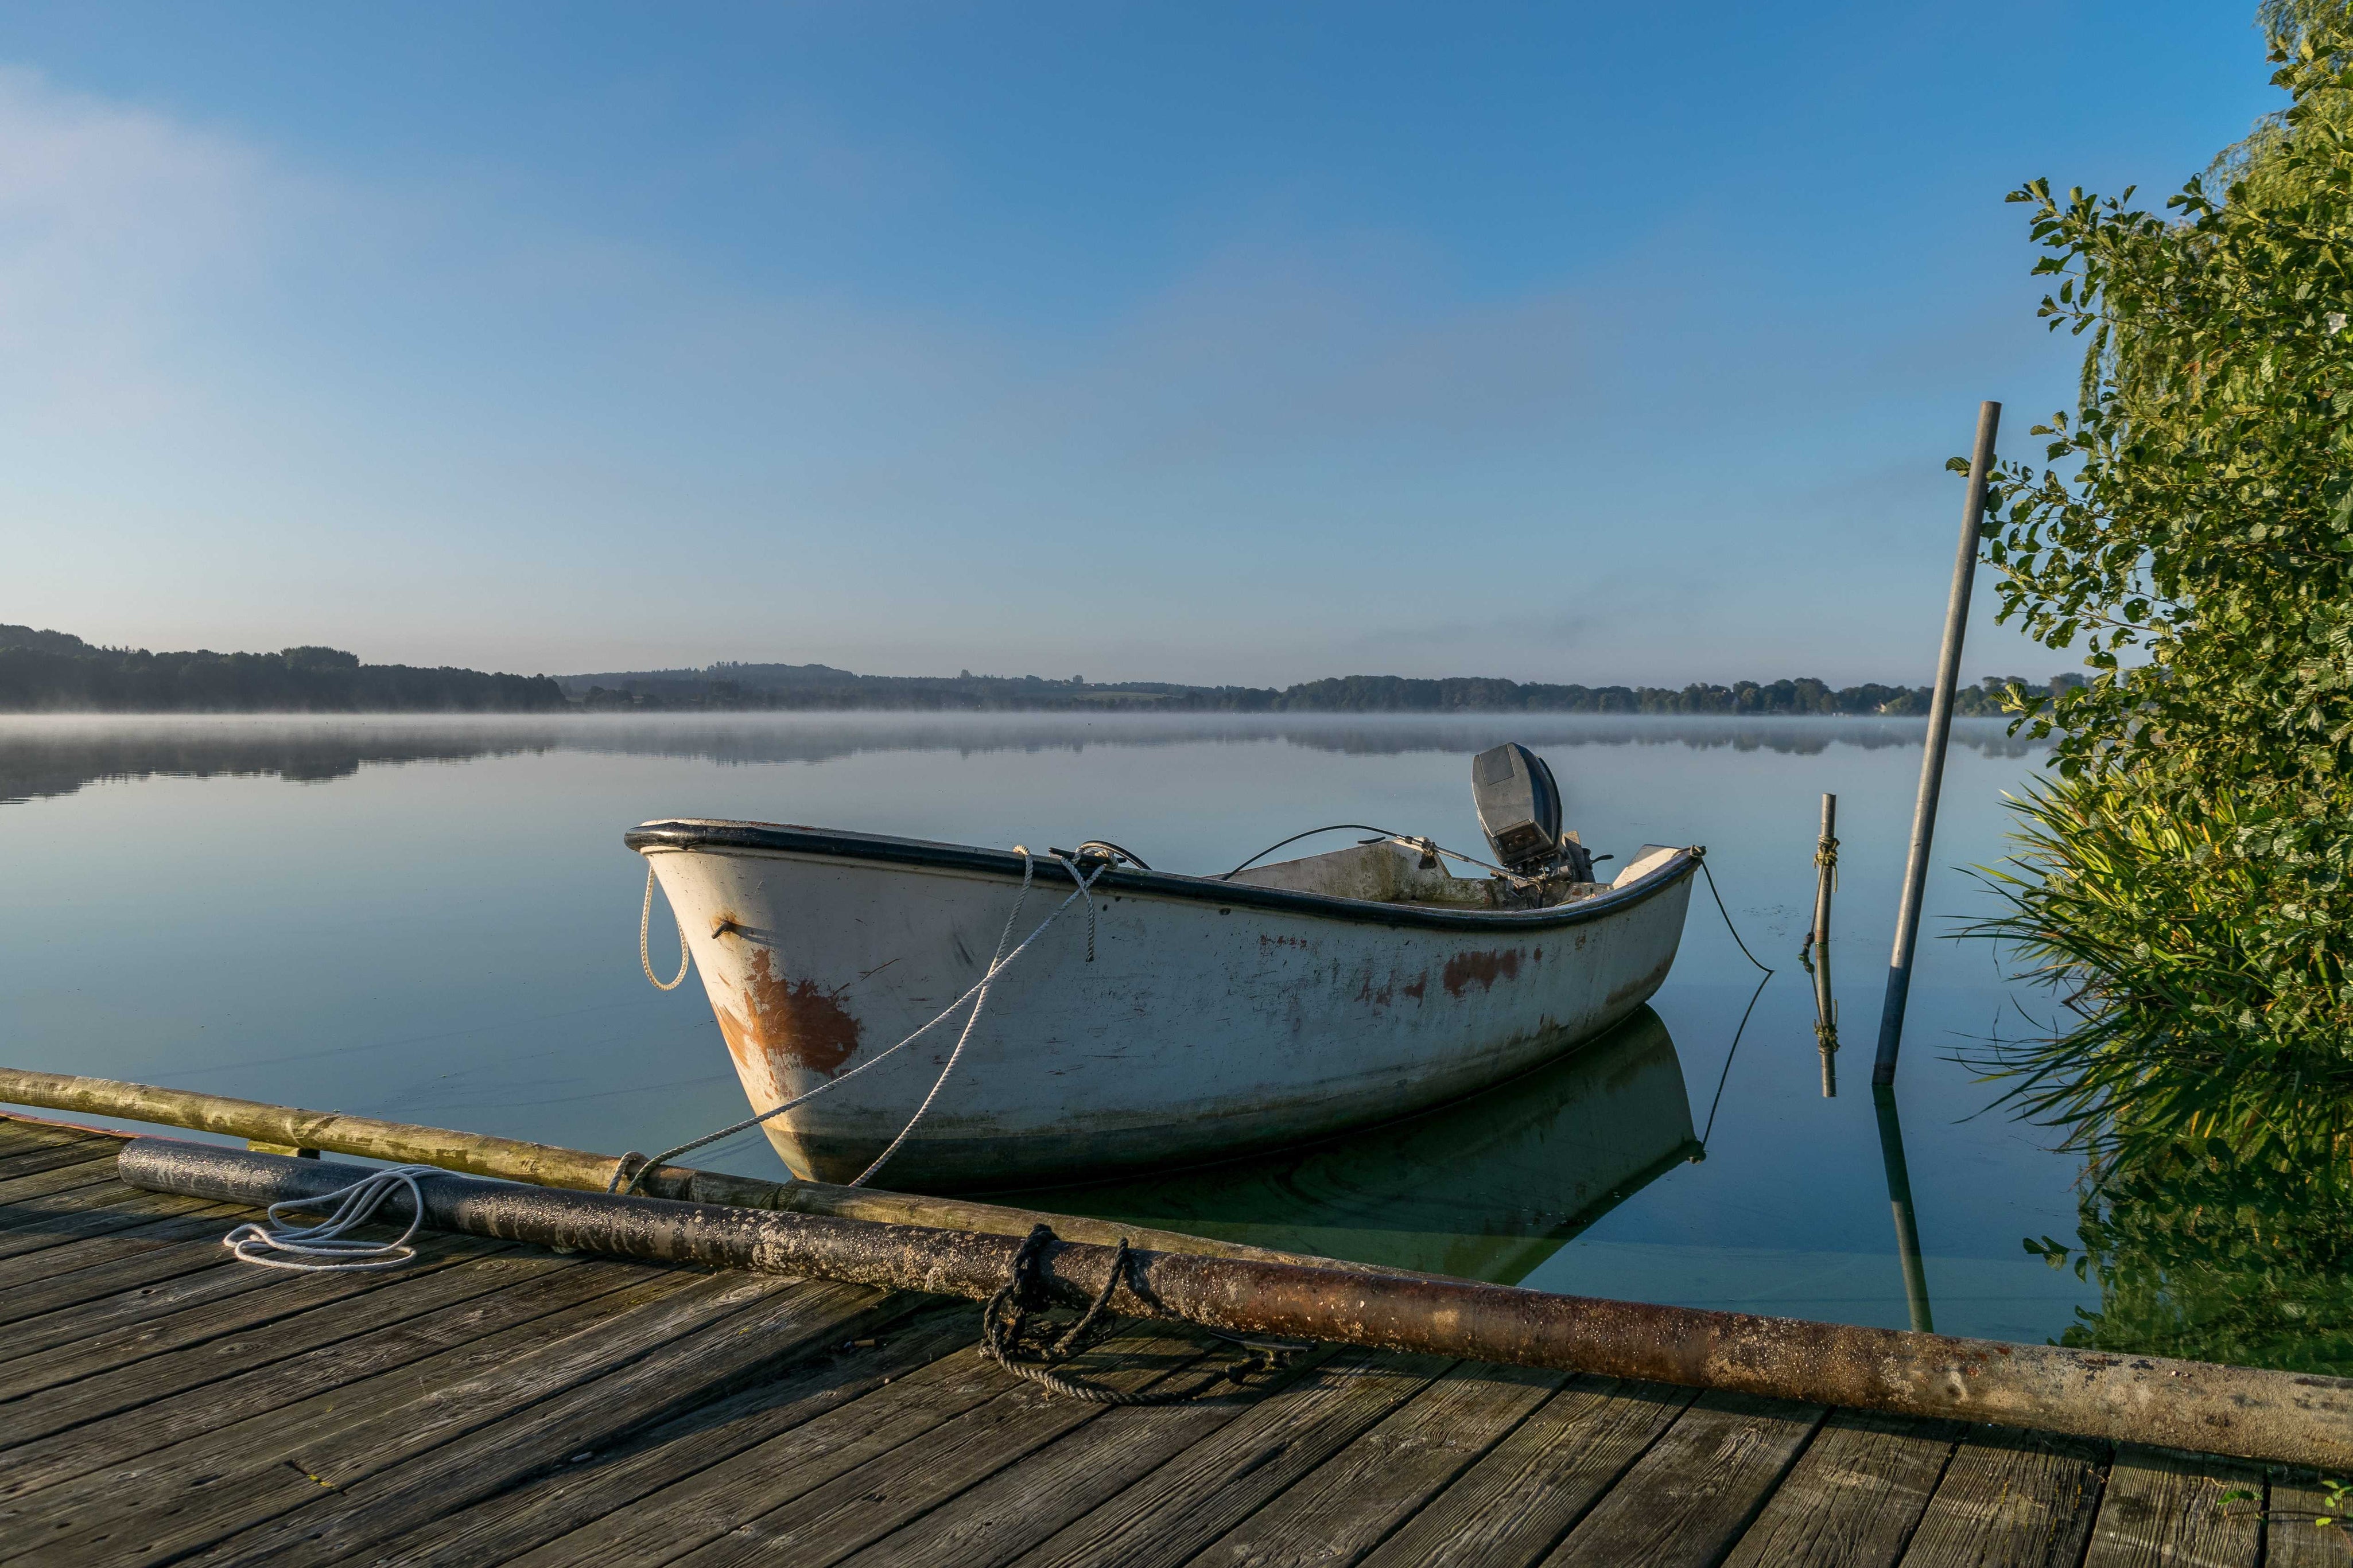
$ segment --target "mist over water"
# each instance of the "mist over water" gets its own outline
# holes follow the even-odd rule
[[[364,765],[447,762],[562,750],[694,759],[721,763],[820,762],[871,751],[1042,752],[1108,745],[1131,747],[1270,742],[1355,754],[1476,751],[1502,733],[1535,747],[1659,746],[1817,754],[1834,747],[1917,748],[1926,726],[1918,720],[1507,717],[1482,720],[1410,716],[1219,717],[875,714],[551,718],[367,716],[0,717],[0,803],[69,793],[89,783],[159,776],[274,775],[306,784],[348,777]],[[2041,749],[1993,722],[1957,723],[1953,744],[1989,757],[2027,757]]]
[[[1907,1316],[1867,1077],[1923,731],[1919,721],[1475,716],[779,715],[587,718],[45,718],[0,721],[0,816],[14,886],[0,916],[0,1019],[13,1065],[117,1077],[616,1151],[660,1148],[740,1117],[744,1102],[699,984],[659,994],[638,973],[636,929],[645,868],[619,841],[628,826],[660,816],[788,821],[1003,847],[1112,838],[1166,869],[1216,873],[1283,836],[1330,822],[1368,821],[1478,851],[1467,758],[1501,739],[1523,740],[1550,758],[1586,843],[1620,861],[1641,843],[1700,843],[1747,944],[1779,972],[1761,992],[1704,887],[1695,891],[1681,958],[1643,1026],[1640,1117],[1593,1062],[1504,1088],[1493,1110],[1261,1165],[1159,1181],[1126,1212],[1221,1233],[1312,1236],[1387,1257],[1439,1258],[1543,1288],[1902,1326]],[[1951,754],[1900,1099],[1937,1328],[2034,1341],[2056,1335],[2096,1291],[2023,1254],[2022,1237],[2073,1236],[2078,1162],[2000,1113],[1950,1053],[2048,1006],[2005,985],[1989,949],[1946,937],[1988,902],[1965,869],[2002,855],[2003,796],[2031,781],[2040,752],[1990,722],[1961,725]],[[1838,793],[1842,847],[1833,965],[1844,1021],[1839,1099],[1823,1100],[1810,985],[1795,962],[1810,905],[1820,793]],[[754,1136],[697,1158],[753,1174],[784,1173]],[[658,911],[653,954],[667,973],[675,938]],[[1625,1148],[1597,1152],[1595,1126],[1622,1128]],[[1725,1057],[1751,994],[1757,1002],[1736,1058]],[[1069,1202],[1119,1213],[1115,1192]]]

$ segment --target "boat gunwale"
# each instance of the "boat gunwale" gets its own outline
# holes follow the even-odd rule
[[[1521,910],[1462,910],[1356,899],[1118,866],[1105,869],[1092,886],[1097,892],[1128,893],[1255,909],[1351,923],[1456,931],[1546,931],[1601,919],[1635,908],[1688,878],[1700,863],[1700,853],[1679,847],[1669,860],[1626,887],[1560,905]],[[974,872],[1019,881],[1023,858],[1013,851],[852,831],[731,820],[655,819],[625,832],[622,842],[638,854],[698,851],[811,857],[905,868]],[[1060,868],[1050,858],[1032,857],[1040,868]]]

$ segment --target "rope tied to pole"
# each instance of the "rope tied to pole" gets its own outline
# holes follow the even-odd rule
[[[313,1272],[376,1270],[400,1267],[417,1256],[411,1243],[424,1219],[424,1203],[417,1184],[423,1178],[446,1173],[430,1165],[403,1164],[375,1172],[361,1181],[313,1199],[296,1199],[269,1205],[262,1221],[240,1225],[223,1237],[221,1244],[241,1261],[282,1270]],[[348,1234],[369,1223],[386,1201],[405,1189],[413,1215],[400,1237],[388,1243],[355,1239]],[[332,1204],[325,1219],[311,1226],[290,1226],[280,1215],[297,1209],[316,1214]]]
[[[1838,887],[1839,839],[1834,836],[1824,835],[1820,837],[1812,864],[1829,874],[1831,888],[1834,891]]]
[[[1054,858],[1072,877],[1075,889],[1010,952],[1005,948],[1030,890],[1034,875],[1034,858],[1026,846],[1016,845],[1024,867],[1021,886],[991,961],[980,978],[933,1017],[874,1057],[807,1091],[751,1117],[676,1146],[649,1159],[628,1154],[617,1162],[606,1191],[636,1194],[647,1174],[681,1155],[756,1127],[871,1069],[952,1016],[968,1002],[975,1004],[949,1058],[913,1117],[879,1157],[847,1185],[860,1186],[871,1179],[896,1152],[929,1109],[955,1068],[977,1024],[992,983],[1044,933],[1075,900],[1085,900],[1089,920],[1088,961],[1093,960],[1095,908],[1091,887],[1114,863],[1108,859],[1086,876],[1068,856],[1057,854]]]
[[[1035,1225],[1017,1252],[1005,1283],[983,1307],[981,1352],[1008,1373],[1041,1385],[1052,1394],[1093,1404],[1121,1406],[1163,1405],[1187,1402],[1227,1384],[1242,1385],[1252,1376],[1284,1370],[1294,1356],[1314,1346],[1234,1340],[1246,1348],[1242,1358],[1182,1388],[1126,1391],[1081,1380],[1058,1368],[1106,1335],[1119,1320],[1109,1311],[1111,1300],[1121,1283],[1141,1292],[1134,1275],[1133,1256],[1126,1238],[1121,1238],[1103,1284],[1083,1313],[1056,1338],[1051,1326],[1033,1323],[1031,1317],[1051,1304],[1039,1268],[1048,1247],[1060,1244],[1050,1225]]]

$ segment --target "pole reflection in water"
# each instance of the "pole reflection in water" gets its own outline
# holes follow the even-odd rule
[[[1306,1148],[1211,1167],[1021,1195],[1027,1206],[1149,1225],[1263,1247],[1514,1285],[1610,1209],[1698,1151],[1681,1065],[1662,1022],[1646,1006],[1606,1037],[1552,1064],[1453,1106]]]
[[[1911,1326],[1915,1331],[1933,1331],[1934,1326],[1926,1282],[1900,1123],[1892,1086],[1875,1085],[1873,1091]]]

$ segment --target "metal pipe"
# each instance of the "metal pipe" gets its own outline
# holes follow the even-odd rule
[[[1276,1335],[1748,1393],[1804,1403],[1984,1422],[2335,1469],[2353,1468],[2353,1380],[1564,1296],[1460,1280],[1255,1260],[1141,1252],[1110,1307],[1125,1315],[1184,1321],[1231,1332]],[[422,1184],[427,1222],[443,1228],[553,1247],[984,1299],[1006,1283],[1019,1244],[1013,1237],[514,1186],[449,1175]],[[360,1168],[142,1137],[120,1156],[121,1178],[134,1186],[249,1205],[319,1197],[364,1174]],[[1060,1299],[1088,1301],[1109,1276],[1115,1253],[1099,1244],[1062,1243],[1045,1248],[1041,1277]]]
[[[1928,1297],[1900,1122],[1892,1087],[1874,1086],[1873,1096],[1883,1163],[1911,1328],[1921,1332],[1934,1331],[1933,1319]]]
[[[609,1155],[519,1140],[109,1079],[0,1068],[0,1102],[99,1115],[232,1136],[271,1153],[318,1150],[556,1187],[606,1193],[618,1171],[625,1181],[643,1157]],[[1124,1236],[1157,1250],[1285,1261],[1304,1256],[1173,1232],[986,1203],[797,1181],[778,1182],[667,1165],[645,1177],[639,1186],[654,1195],[708,1204],[984,1232],[1020,1237],[1042,1221],[1072,1238],[1114,1244]]]
[[[1932,692],[1926,748],[1873,1070],[1874,1087],[1893,1084],[1903,1028],[1946,753],[1978,553],[1981,522],[2001,405],[1989,400],[1981,405],[1936,684]]]

